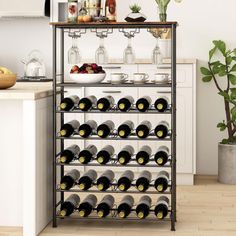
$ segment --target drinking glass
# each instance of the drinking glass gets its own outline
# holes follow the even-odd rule
[[[159,40],[157,37],[157,42],[156,46],[153,51],[152,54],[152,63],[158,65],[162,64],[163,62],[163,58],[159,45]]]
[[[107,64],[108,62],[108,54],[106,49],[104,45],[104,37],[100,37],[100,43],[99,47],[96,51],[95,56],[95,60],[97,64]]]
[[[77,38],[79,37],[75,35],[77,34],[73,34],[72,37],[72,47],[69,49],[68,54],[68,63],[71,64],[79,64],[81,60],[81,57],[79,49],[77,45]]]
[[[134,64],[135,62],[135,53],[131,45],[131,37],[128,37],[128,45],[125,50],[124,53],[124,55],[123,60],[125,64]]]

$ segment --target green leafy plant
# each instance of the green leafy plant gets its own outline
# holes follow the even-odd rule
[[[227,129],[228,137],[222,140],[222,144],[236,143],[236,83],[236,48],[232,50],[227,49],[225,42],[220,40],[216,40],[212,42],[214,46],[209,52],[209,58],[208,67],[201,67],[200,69],[203,76],[202,80],[207,83],[208,82],[214,82],[218,90],[218,94],[223,97],[225,109],[226,119],[219,123],[217,126],[222,132]],[[219,80],[225,79],[226,83],[225,89],[219,84]]]
[[[134,4],[130,6],[130,8],[133,14],[134,13],[139,13],[141,11],[141,7],[137,4]]]

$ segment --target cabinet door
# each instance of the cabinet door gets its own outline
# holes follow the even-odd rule
[[[86,88],[85,91],[85,95],[87,96],[91,95],[95,95],[98,99],[105,96],[110,95],[114,97],[116,103],[117,103],[119,99],[123,97],[128,95],[132,95],[136,101],[137,97],[138,99],[138,89],[136,88],[118,88],[120,87],[112,88],[103,87],[101,88]],[[96,121],[98,125],[107,120],[112,120],[115,124],[115,128],[119,128],[117,127],[123,122],[127,120],[131,120],[134,122],[135,126],[137,125],[138,117],[136,114],[123,114],[115,113],[117,114],[107,113],[96,114],[88,113],[85,116],[85,120],[91,120],[91,119]],[[91,144],[93,144],[97,146],[98,150],[107,145],[110,144],[114,146],[116,153],[118,153],[124,146],[129,144],[133,146],[136,151],[137,147],[137,141],[119,140],[120,141],[115,140],[111,141],[107,140],[101,140],[103,139],[94,141],[92,140],[86,141],[86,145]],[[127,169],[128,168],[123,167],[115,168],[110,168],[117,172],[121,172]],[[106,167],[100,167],[97,169],[101,171],[107,169]],[[131,168],[136,172],[137,168]]]

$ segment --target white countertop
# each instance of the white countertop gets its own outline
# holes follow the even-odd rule
[[[3,90],[0,90],[0,100],[35,100],[44,98],[52,95],[53,94],[52,87],[52,83],[50,82],[17,82],[16,85],[11,88]]]

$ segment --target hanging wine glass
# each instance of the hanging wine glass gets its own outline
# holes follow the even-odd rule
[[[95,56],[95,60],[97,64],[107,64],[108,62],[108,54],[106,49],[104,45],[104,38],[102,35],[100,38],[100,43],[99,47],[96,51]]]
[[[72,39],[72,47],[69,49],[68,54],[68,63],[73,65],[75,64],[79,64],[81,60],[81,57],[79,49],[77,45],[77,40],[78,36],[74,33],[73,32]]]
[[[163,62],[163,58],[159,45],[159,39],[157,36],[156,40],[157,38],[157,42],[155,47],[152,53],[152,63],[158,65],[162,64]]]
[[[128,37],[128,45],[125,50],[124,53],[123,60],[125,64],[134,64],[135,62],[135,53],[131,45],[131,37]]]

